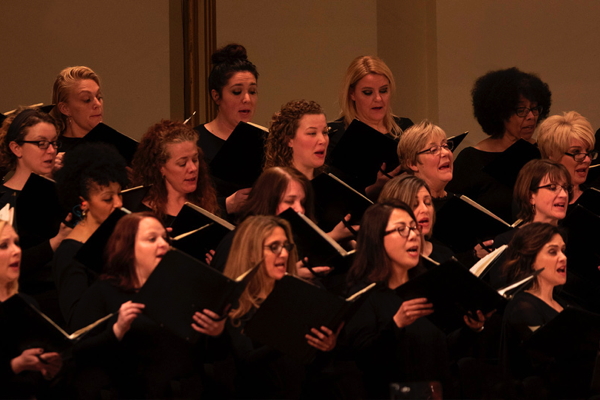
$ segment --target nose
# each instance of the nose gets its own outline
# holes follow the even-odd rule
[[[244,103],[246,103],[250,101],[250,94],[247,92],[245,92],[244,96],[243,94],[243,99],[242,99]]]
[[[122,197],[121,193],[113,196],[113,207],[115,208],[119,208],[123,206]]]
[[[190,172],[194,172],[194,171],[198,170],[199,166],[198,167],[198,162],[193,162],[195,161],[191,160],[188,163],[188,169]]]
[[[302,203],[298,200],[296,200],[293,205],[292,208],[292,209],[298,213],[304,214],[305,211],[303,205],[302,207]]]

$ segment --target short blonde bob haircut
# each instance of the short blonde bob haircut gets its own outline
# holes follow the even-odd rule
[[[584,151],[590,151],[594,149],[595,143],[595,136],[590,122],[584,117],[576,111],[563,112],[563,115],[554,115],[549,117],[539,125],[537,133],[537,143],[543,158],[548,158],[559,161],[567,150],[571,147],[571,140],[576,139],[583,143],[585,147]]]
[[[17,293],[18,293],[18,279],[17,279],[12,282],[11,282],[7,285],[7,289],[8,295],[9,297]],[[6,226],[11,226],[8,222],[4,220],[0,220],[0,233],[4,230]]]
[[[66,130],[68,117],[59,111],[58,106],[61,103],[67,103],[69,92],[78,81],[90,79],[100,86],[100,78],[93,70],[85,66],[74,66],[63,69],[56,78],[53,86],[52,99],[52,103],[56,106],[52,109],[51,114],[56,120],[59,127],[59,133],[61,134]]]
[[[264,245],[267,238],[271,235],[275,228],[279,227],[283,229],[289,242],[293,243],[291,228],[288,222],[275,216],[250,216],[237,227],[228,258],[224,270],[224,275],[230,278],[235,279],[253,267],[264,259]],[[231,311],[229,315],[234,325],[239,325],[241,318],[254,308],[258,308],[262,302],[272,291],[274,283],[268,276],[263,263],[259,270],[254,276],[239,299],[239,307]],[[295,247],[289,254],[286,267],[286,273],[296,275],[297,253]]]
[[[389,67],[379,57],[373,56],[359,56],[352,61],[346,72],[339,98],[341,110],[341,116],[344,120],[344,125],[348,126],[357,116],[356,106],[350,95],[354,90],[357,83],[364,77],[369,74],[376,74],[384,76],[388,79],[390,96],[393,96],[395,92],[395,81],[392,73]],[[384,124],[389,133],[395,136],[399,136],[402,131],[395,121],[390,106],[388,106],[388,111],[384,118]]]
[[[418,163],[418,153],[423,150],[430,142],[445,141],[447,138],[445,131],[438,126],[425,119],[418,124],[410,127],[403,133],[398,143],[397,152],[402,171],[413,173],[415,172],[410,168]]]

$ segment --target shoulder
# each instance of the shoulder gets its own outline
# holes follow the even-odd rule
[[[409,128],[414,125],[413,121],[409,118],[403,117],[393,116],[394,120],[396,123],[403,131]]]

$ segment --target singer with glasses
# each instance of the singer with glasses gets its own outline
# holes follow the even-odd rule
[[[307,372],[305,366],[269,347],[255,342],[243,334],[244,326],[272,291],[275,284],[287,274],[296,275],[296,266],[297,256],[290,226],[285,220],[272,216],[250,216],[237,227],[231,250],[223,273],[233,280],[259,263],[259,270],[254,276],[240,297],[238,306],[230,312],[227,330],[231,340],[237,371],[234,384],[235,390],[234,398],[299,398]],[[329,352],[336,346],[337,334],[325,326],[311,328],[310,333],[305,336],[307,343],[322,352]]]
[[[511,208],[512,186],[486,171],[486,167],[498,160],[507,166],[501,169],[506,171],[519,170],[524,163],[516,158],[502,159],[502,154],[520,139],[530,143],[535,143],[533,135],[538,124],[548,116],[551,104],[551,93],[547,84],[534,74],[523,72],[514,67],[507,69],[491,71],[477,79],[471,92],[474,115],[481,127],[484,134],[489,136],[472,147],[464,148],[457,157],[454,166],[454,178],[448,185],[449,191],[467,196],[509,223],[514,221]],[[534,148],[531,153],[536,153]]]
[[[594,132],[589,121],[575,110],[558,115],[553,115],[540,124],[537,133],[538,144],[542,157],[551,159],[564,165],[569,172],[573,186],[573,192],[571,198],[571,203],[576,202],[587,187],[586,182],[590,165],[598,157],[598,153],[594,150],[595,144]]]
[[[399,140],[397,151],[402,170],[423,180],[428,186],[433,198],[439,200],[447,197],[446,186],[453,178],[453,143],[447,141],[446,134],[443,129],[427,120],[421,122],[407,129]]]

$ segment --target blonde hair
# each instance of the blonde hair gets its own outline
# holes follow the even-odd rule
[[[384,76],[388,79],[390,96],[393,96],[395,89],[395,81],[392,72],[382,59],[375,56],[359,56],[352,61],[347,70],[340,93],[339,100],[341,111],[341,117],[343,117],[345,126],[348,126],[357,116],[356,105],[349,94],[354,90],[357,83],[368,74],[376,74]],[[402,131],[395,121],[389,104],[388,109],[383,121],[388,132],[399,137]]]
[[[52,103],[56,106],[51,110],[51,115],[56,119],[59,129],[59,133],[62,134],[65,130],[67,126],[67,116],[61,113],[58,108],[59,103],[66,103],[68,99],[69,93],[72,88],[78,81],[90,79],[100,86],[100,80],[98,75],[91,69],[85,66],[74,66],[63,69],[56,78],[53,86],[52,99]]]
[[[571,139],[575,139],[581,141],[586,147],[585,151],[592,150],[595,145],[595,136],[590,122],[584,117],[576,111],[563,112],[563,115],[554,115],[548,118],[539,125],[537,133],[537,143],[543,158],[550,158],[556,161],[560,160],[565,152],[569,149]]]
[[[9,297],[10,297],[15,294],[18,293],[18,279],[13,280],[15,281],[9,283],[7,288],[8,296]],[[0,220],[0,233],[4,230],[6,226],[11,226],[8,222],[4,220]]]
[[[446,133],[438,126],[425,119],[418,124],[412,126],[405,131],[399,141],[397,149],[397,153],[402,170],[412,174],[414,172],[410,167],[418,163],[418,153],[431,141],[437,139],[446,139]]]
[[[263,263],[246,288],[239,299],[239,307],[230,312],[229,316],[235,326],[239,325],[241,318],[254,308],[258,307],[271,291],[273,287],[273,282],[268,276],[263,262],[264,254],[264,242],[272,233],[275,228],[279,227],[284,230],[289,242],[293,244],[293,238],[289,222],[274,216],[250,216],[237,227],[229,255],[224,270],[224,275],[230,278],[235,279],[259,263]],[[294,248],[289,254],[286,267],[286,273],[296,275],[297,252]]]

